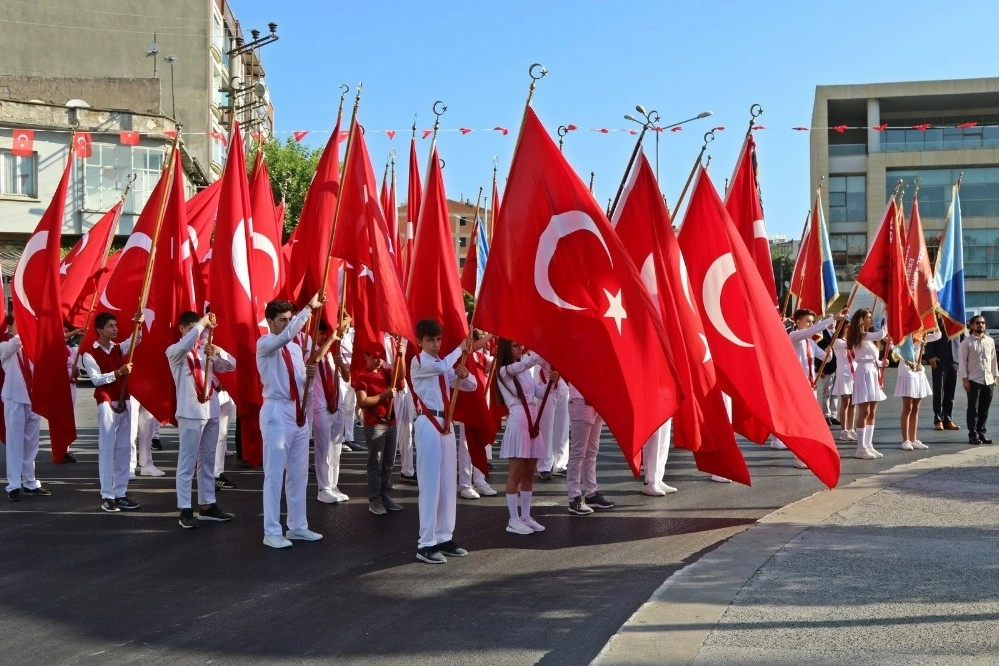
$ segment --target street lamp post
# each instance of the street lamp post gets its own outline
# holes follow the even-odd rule
[[[240,80],[232,74],[235,58],[260,48],[280,39],[276,32],[277,22],[268,23],[269,33],[261,37],[259,31],[251,30],[252,41],[245,44],[240,36],[234,39],[235,46],[227,52],[230,62],[229,82],[227,92],[229,93],[228,106],[229,117],[228,128],[231,131],[235,119],[236,107],[236,94],[254,89],[254,84],[248,84],[244,86],[236,86],[233,79]]]
[[[175,87],[174,66],[177,59],[175,55],[172,55],[164,57],[164,61],[170,65],[171,83],[172,118],[176,123],[177,117],[175,99]]]

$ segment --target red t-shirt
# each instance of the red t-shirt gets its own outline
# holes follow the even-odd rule
[[[363,390],[370,397],[375,397],[388,390],[392,377],[392,372],[384,367],[377,370],[365,370],[353,379],[352,385],[355,390]],[[382,400],[372,407],[363,408],[364,426],[385,425],[390,425],[395,423],[394,413],[389,415],[389,404],[388,400]]]

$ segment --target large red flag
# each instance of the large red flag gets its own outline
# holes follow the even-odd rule
[[[215,331],[215,342],[237,359],[236,381],[228,387],[235,400],[240,421],[243,459],[251,465],[262,465],[262,441],[259,423],[259,412],[262,401],[262,390],[256,364],[256,343],[261,334],[252,288],[254,263],[251,256],[253,229],[249,188],[241,134],[237,123],[234,128],[221,189],[208,285],[208,297],[219,324]]]
[[[773,315],[772,301],[748,251],[704,169],[699,167],[697,179],[678,239],[689,273],[691,291],[699,310],[722,390],[733,398],[733,425],[736,431],[760,443],[770,433],[776,435],[831,489],[839,480],[840,458],[813,392],[779,318]]]
[[[187,223],[190,228],[191,242],[197,261],[202,262],[211,251],[211,239],[218,210],[222,182],[221,178],[193,196],[186,204],[186,211]]]
[[[29,391],[33,412],[49,420],[50,438],[53,461],[61,463],[69,446],[76,438],[76,427],[66,363],[66,346],[60,302],[60,279],[59,275],[61,232],[64,217],[67,186],[73,158],[70,154],[64,172],[51,201],[28,240],[13,275],[11,286],[15,324],[22,343],[25,356],[34,365]]]
[[[915,196],[912,203],[911,216],[906,241],[904,257],[908,286],[912,292],[917,311],[921,315],[922,329],[931,330],[937,328],[935,310],[938,304],[936,291],[932,287],[932,268],[930,264],[923,229],[919,212],[918,200]]]
[[[433,145],[425,190],[418,223],[407,290],[407,299],[413,323],[426,319],[437,319],[443,327],[441,351],[444,355],[455,349],[468,334],[468,326],[459,279],[452,232],[440,163],[435,145]]]
[[[812,212],[809,218],[808,227],[803,241],[800,246],[791,280],[790,290],[797,298],[796,309],[810,309],[817,313],[821,314],[825,312],[825,300],[823,294],[821,243],[820,214],[821,198],[816,196]]]
[[[252,251],[251,256],[254,262],[252,291],[257,301],[259,321],[263,321],[263,311],[266,303],[276,298],[281,286],[284,270],[283,258],[280,252],[282,226],[277,219],[269,173],[264,158],[263,151],[258,151],[250,189],[250,195],[253,225]]]
[[[674,370],[666,356],[665,335],[658,311],[626,251],[588,189],[568,165],[530,107],[526,107],[523,127],[511,166],[503,210],[493,232],[493,240],[476,310],[476,324],[484,330],[521,342],[536,350],[587,398],[609,426],[637,477],[639,452],[651,433],[675,413],[681,396]]]
[[[726,208],[755,264],[774,305],[778,305],[774,275],[769,242],[767,235],[758,182],[758,167],[756,145],[752,133],[747,133],[741,153],[726,196]]]
[[[893,197],[887,205],[878,233],[873,242],[863,265],[854,280],[866,288],[885,303],[885,314],[887,318],[888,335],[895,341],[901,341],[909,334],[921,329],[921,319],[907,281],[901,243],[898,232],[899,224],[898,213]]]
[[[61,304],[64,321],[69,324],[73,312],[89,306],[89,298],[85,307],[80,301],[86,290],[88,297],[94,292],[86,288],[89,283],[94,285],[110,247],[110,243],[115,231],[123,204],[119,202],[83,235],[62,261],[59,268],[61,279]]]
[[[478,226],[481,222],[477,216],[474,222],[472,231],[470,235],[460,276],[460,284],[463,291],[473,297],[475,297],[477,292],[478,264],[478,253],[477,246]]]
[[[699,315],[690,296],[688,281],[669,215],[648,161],[642,153],[633,171],[613,221],[617,233],[636,266],[640,266],[641,276],[653,299],[658,301],[671,353],[685,397],[679,406],[675,419],[676,447],[692,450],[699,470],[750,485],[750,475],[742,454],[737,445],[720,390],[717,385],[714,368]]]
[[[406,220],[403,270],[404,284],[408,285],[412,264],[416,229],[422,205],[422,183],[419,171],[415,135],[411,140],[408,179],[408,188],[406,210],[407,222]]]
[[[86,328],[88,315],[97,312],[98,305],[96,300],[104,291],[121,255],[121,251],[119,250],[109,255],[103,269],[98,271],[87,281],[75,306],[71,309],[65,323],[73,329]]]
[[[196,309],[194,285],[194,264],[186,214],[183,175],[178,151],[174,151],[174,170],[162,224],[156,243],[151,273],[149,296],[145,307],[142,338],[133,355],[134,371],[129,377],[129,393],[159,421],[174,421],[176,413],[176,393],[165,349],[179,339],[179,317],[183,312]]]

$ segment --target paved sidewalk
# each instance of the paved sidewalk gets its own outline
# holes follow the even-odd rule
[[[832,491],[823,491],[775,512],[694,563],[674,574],[610,641],[594,662],[602,666],[622,664],[999,664],[999,448],[984,446],[907,463]]]

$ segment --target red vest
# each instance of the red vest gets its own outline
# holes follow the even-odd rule
[[[87,352],[92,356],[103,374],[112,373],[126,363],[118,344],[113,344],[109,353],[97,344]],[[116,402],[122,399],[126,399],[130,396],[127,391],[122,395],[122,378],[116,378],[114,382],[100,386],[95,387],[94,396],[98,404],[105,402]]]

